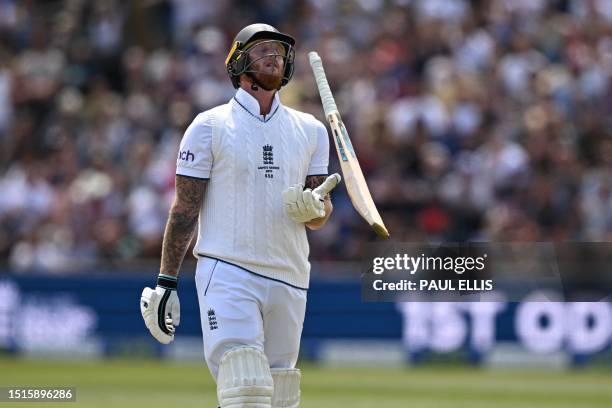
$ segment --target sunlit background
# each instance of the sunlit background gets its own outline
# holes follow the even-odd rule
[[[150,339],[137,308],[142,287],[153,283],[158,270],[163,229],[173,197],[176,156],[183,132],[198,113],[228,101],[235,94],[223,65],[234,35],[246,24],[265,21],[296,38],[296,71],[292,82],[280,92],[283,103],[325,120],[306,54],[313,49],[321,55],[335,96],[375,200],[393,239],[398,242],[489,242],[612,241],[612,0],[344,0],[217,1],[207,0],[62,1],[0,0],[0,354],[0,386],[46,382],[38,359],[86,359],[105,357],[148,357],[197,362],[202,383],[213,390],[204,364],[191,257],[184,264],[180,286],[183,320],[175,344],[163,348]],[[513,407],[611,406],[612,310],[608,302],[592,303],[404,304],[360,302],[359,263],[366,244],[377,239],[366,223],[356,215],[342,185],[333,193],[334,214],[324,229],[310,234],[312,280],[302,346],[302,360],[314,374],[333,379],[311,394],[305,373],[304,406],[444,407],[453,402],[474,408],[506,398]],[[545,381],[532,401],[522,385],[457,399],[433,390],[436,374],[452,385],[459,367],[467,368],[472,387],[488,375],[485,368],[546,369],[547,375],[585,368],[599,370],[594,377]],[[342,379],[358,387],[363,379],[351,371],[336,371],[325,367],[357,363],[375,369],[388,366],[421,368],[442,365],[434,374],[400,371],[391,391],[365,394],[353,403]],[[86,406],[145,405],[152,385],[132,400],[112,400],[109,390],[97,390]],[[401,375],[412,375],[405,383],[431,377],[431,397],[414,390],[402,395]],[[100,371],[90,371],[91,378],[114,376],[102,359]],[[329,172],[340,171],[332,144]],[[566,389],[558,401],[547,402],[547,397]],[[538,375],[526,374],[532,384],[538,384]],[[65,380],[80,385],[78,375]],[[189,401],[196,406],[201,394]],[[20,360],[34,356],[35,363]]]

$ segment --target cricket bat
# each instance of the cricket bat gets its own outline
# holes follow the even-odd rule
[[[347,191],[353,205],[356,210],[368,223],[381,238],[388,238],[389,234],[373,201],[355,152],[344,124],[341,118],[327,80],[320,56],[312,50],[308,55],[318,88],[326,118],[330,126]]]

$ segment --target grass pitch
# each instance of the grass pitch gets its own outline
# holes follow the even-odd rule
[[[532,371],[528,372],[510,371],[488,371],[475,368],[458,367],[390,368],[328,368],[303,364],[302,408],[465,408],[608,408],[612,406],[612,370],[598,370],[563,372]],[[17,386],[76,386],[77,403],[52,403],[51,407],[86,408],[118,407],[135,408],[162,408],[216,407],[215,386],[206,367],[202,364],[171,363],[151,360],[106,360],[91,362],[35,361],[1,357],[0,362],[0,387]],[[41,403],[12,403],[0,402],[0,407],[40,407]]]

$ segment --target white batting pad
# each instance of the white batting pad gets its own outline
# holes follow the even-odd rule
[[[271,374],[274,381],[274,393],[272,399],[272,408],[296,408],[299,406],[300,398],[300,389],[301,373],[299,369],[273,368],[271,370]]]
[[[217,396],[221,408],[271,408],[274,384],[266,356],[261,350],[251,347],[238,347],[227,352],[221,357],[217,379]]]

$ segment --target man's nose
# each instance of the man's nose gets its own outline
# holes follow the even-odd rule
[[[266,64],[273,63],[274,63],[274,65],[278,66],[282,63],[283,57],[279,55],[268,55],[264,57],[264,61]]]

